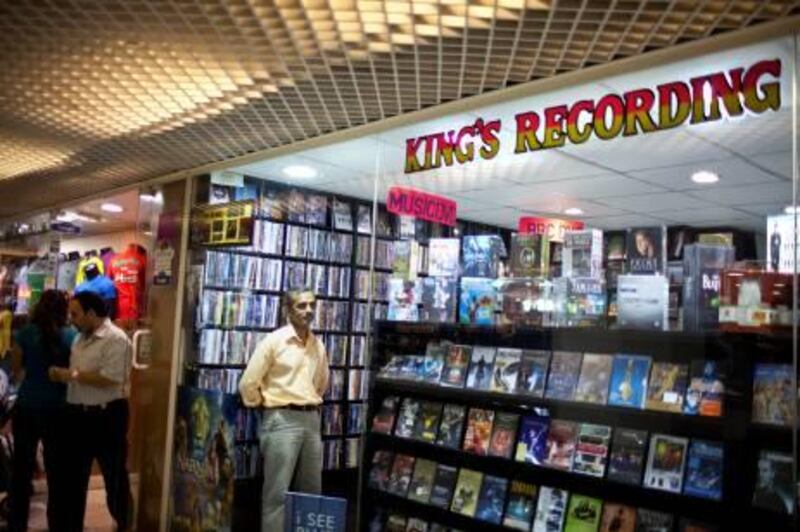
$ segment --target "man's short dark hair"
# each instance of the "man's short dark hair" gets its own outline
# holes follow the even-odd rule
[[[316,299],[315,291],[309,286],[300,286],[287,289],[284,293],[284,299],[283,303],[285,308],[289,308],[292,304],[292,303],[298,299],[300,295],[307,293],[314,295]]]
[[[109,313],[107,304],[97,293],[89,291],[84,291],[74,295],[73,299],[78,302],[85,314],[91,311],[98,317],[103,318],[108,317]]]

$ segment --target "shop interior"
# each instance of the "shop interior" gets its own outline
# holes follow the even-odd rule
[[[145,274],[148,262],[148,253],[152,250],[162,202],[161,194],[155,187],[132,190],[70,206],[20,222],[5,226],[0,249],[2,304],[13,316],[14,329],[22,325],[44,289],[56,288],[70,294],[82,290],[92,290],[107,295],[114,321],[133,337],[136,331],[148,329],[150,325],[146,305],[148,282]],[[139,464],[142,458],[141,438],[137,427],[141,413],[137,409],[137,391],[141,377],[139,369],[133,369],[131,375],[132,410],[129,431],[129,463],[135,500],[137,496]],[[102,476],[96,468],[90,486],[95,494],[89,498],[90,507],[87,512],[87,526],[110,527],[113,522],[105,507]],[[46,497],[46,484],[41,466],[35,485],[35,496],[44,501]],[[40,513],[32,510],[30,527],[47,528],[43,509]],[[2,430],[10,441],[10,422]]]
[[[282,290],[293,285],[313,285],[320,301],[314,330],[323,337],[331,362],[332,380],[322,415],[327,494],[348,497],[351,528],[360,530],[529,529],[537,522],[553,531],[586,522],[589,530],[633,530],[634,524],[724,531],[736,523],[782,530],[792,527],[794,465],[791,427],[795,425],[791,274],[796,271],[790,232],[795,220],[791,76],[792,40],[784,39],[497,103],[372,135],[235,167],[197,180],[194,209],[248,204],[253,214],[253,238],[238,242],[213,239],[210,229],[191,249],[187,329],[185,387],[232,393],[255,343],[281,322],[278,303]],[[720,73],[727,77],[777,57],[784,71],[762,72],[754,93],[764,105],[742,110],[743,93],[728,101],[707,82],[699,84],[682,124],[649,129],[608,109],[587,139],[568,139],[567,115],[575,102],[608,102],[641,88],[653,95],[660,87]],[[257,412],[241,412],[234,423],[234,501],[228,515],[240,530],[258,513],[258,490],[262,479],[257,446]],[[386,202],[393,187],[406,187],[457,202],[457,222],[451,225],[389,212]],[[556,132],[520,138],[520,129],[531,125],[529,113],[553,109]],[[531,351],[545,353],[538,386],[522,391],[518,373],[536,368]],[[587,111],[568,125],[586,132],[593,123]],[[473,380],[475,361],[492,376],[482,385]],[[448,411],[456,440],[442,442]],[[661,104],[680,114],[680,97],[675,95]],[[474,134],[498,119],[492,135]],[[508,441],[494,450],[496,433]]]

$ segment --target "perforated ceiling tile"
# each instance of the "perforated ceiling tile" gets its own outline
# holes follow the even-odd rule
[[[14,1],[0,3],[0,198],[12,194],[18,201],[0,203],[0,216],[6,216],[137,181],[297,141],[472,95],[625,57],[790,15],[799,8],[796,0],[476,0],[70,0]]]

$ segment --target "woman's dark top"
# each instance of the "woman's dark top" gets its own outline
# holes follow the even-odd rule
[[[69,363],[71,347],[77,333],[72,327],[62,327],[54,353],[50,347],[46,346],[40,326],[30,323],[15,333],[15,340],[22,353],[22,366],[25,371],[24,379],[19,389],[16,404],[21,406],[35,408],[56,408],[61,406],[65,403],[66,385],[62,383],[55,383],[49,380],[48,371],[50,366],[68,367]]]

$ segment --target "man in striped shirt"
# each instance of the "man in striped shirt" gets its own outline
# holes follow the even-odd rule
[[[126,462],[129,407],[128,403],[132,346],[125,332],[110,321],[106,304],[97,293],[83,292],[75,295],[69,303],[69,312],[72,324],[81,332],[72,347],[69,368],[50,367],[50,378],[55,381],[67,383],[68,423],[70,433],[63,436],[70,446],[69,463],[65,464],[65,512],[69,515],[62,531],[82,531],[88,486],[93,460],[97,459],[104,478],[108,508],[120,531],[129,530],[131,526],[132,499]]]

